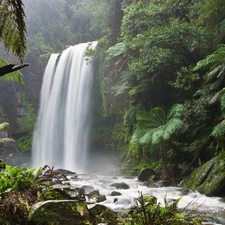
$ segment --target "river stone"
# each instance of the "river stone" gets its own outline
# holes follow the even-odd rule
[[[118,189],[129,189],[130,188],[129,185],[125,184],[127,183],[122,182],[120,183],[114,183],[109,186],[116,187]]]
[[[189,177],[185,179],[181,186],[185,188],[188,188],[197,190],[202,193],[206,194],[208,196],[222,196],[224,195],[225,185],[225,160],[218,157],[214,157],[214,158],[204,164],[200,167],[193,171]]]
[[[154,178],[155,177],[155,173],[154,170],[153,170],[149,168],[144,168],[146,169],[143,169],[138,177],[138,180],[144,182],[144,181],[148,181],[149,179],[153,177]]]
[[[94,191],[94,187],[89,185],[84,185],[80,188],[84,190],[84,193],[88,195],[90,193]]]
[[[111,194],[111,196],[118,196],[123,195],[121,193],[116,191],[112,191]]]
[[[48,200],[50,201],[41,202],[34,204],[28,218],[31,223],[42,225],[52,225],[50,224],[59,225],[81,225],[88,224],[89,218],[89,212],[86,203],[82,201],[70,200]]]
[[[106,200],[106,196],[105,195],[101,195],[97,197],[96,198],[96,202],[98,203],[102,202]]]
[[[118,224],[117,217],[117,213],[109,208],[105,206],[100,204],[96,204],[93,208],[89,209],[91,221],[92,221],[92,224],[106,223],[108,225],[116,225]]]

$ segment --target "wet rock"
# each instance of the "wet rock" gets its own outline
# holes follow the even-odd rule
[[[57,169],[53,171],[55,172],[53,173],[58,174],[71,175],[75,175],[76,173],[68,170],[62,169]]]
[[[78,225],[89,224],[89,212],[87,206],[85,202],[83,202],[72,200],[49,200],[51,201],[40,202],[33,205],[31,212],[29,215],[29,220],[32,224],[47,225],[53,224],[62,225],[68,224],[69,225]]]
[[[94,224],[105,223],[109,225],[116,225],[118,224],[117,217],[117,213],[112,210],[109,208],[103,205],[98,204],[94,206],[94,207],[89,210],[90,213],[90,217],[93,225]]]
[[[71,199],[71,198],[70,194],[66,190],[58,188],[53,188],[51,187],[49,188],[45,191],[42,193],[44,199],[47,200],[63,200],[67,199],[67,200]]]
[[[225,185],[225,160],[219,157],[214,157],[214,158],[204,164],[200,167],[193,171],[181,184],[181,186],[185,188],[194,189],[199,191],[202,193],[206,194],[208,196],[222,196],[224,195]]]
[[[120,183],[114,183],[109,186],[116,187],[118,189],[129,189],[130,188],[129,185],[125,184],[127,183],[122,182]]]
[[[99,190],[95,190],[91,192],[87,195],[89,196],[87,197],[92,198],[100,196],[100,194]]]
[[[123,195],[121,193],[116,191],[112,191],[111,194],[111,196],[118,196]]]
[[[146,169],[143,169],[138,177],[138,180],[144,182],[144,181],[148,181],[149,179],[153,179],[156,175],[154,171],[155,170],[153,170],[149,168],[144,168]]]
[[[98,203],[102,202],[106,200],[106,196],[105,195],[101,195],[97,197],[96,198],[96,202]]]
[[[89,185],[85,185],[80,188],[83,189],[85,194],[87,194],[87,195],[92,192],[94,191],[94,187]]]

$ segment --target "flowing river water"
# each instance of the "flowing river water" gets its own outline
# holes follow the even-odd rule
[[[106,196],[106,200],[100,203],[118,212],[127,211],[134,205],[134,198],[139,197],[141,192],[144,195],[153,196],[157,197],[158,201],[163,207],[164,203],[164,199],[171,201],[177,199],[181,197],[178,206],[181,209],[186,208],[185,211],[190,213],[190,210],[193,215],[197,215],[205,220],[203,224],[207,225],[211,224],[218,225],[225,225],[225,199],[218,197],[208,197],[198,192],[193,190],[189,190],[178,187],[158,187],[155,185],[151,185],[149,188],[146,183],[138,181],[136,177],[108,176],[96,174],[78,174],[76,179],[71,179],[70,181],[71,185],[75,188],[85,186],[89,187],[90,191],[99,190],[100,194]],[[114,183],[120,183],[122,182],[128,184],[130,188],[128,189],[122,189],[116,190],[114,186],[110,186]],[[112,191],[117,191],[122,194],[119,196],[111,196]]]

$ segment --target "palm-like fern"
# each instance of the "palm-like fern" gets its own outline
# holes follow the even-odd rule
[[[180,119],[181,113],[183,109],[183,105],[179,104],[175,104],[171,109],[166,118],[166,116],[164,110],[160,107],[152,108],[149,114],[145,111],[139,111],[136,116],[137,121],[138,121],[136,130],[135,131],[132,137],[131,142],[132,143],[138,142],[141,144],[152,144],[154,145],[159,143],[159,142],[168,140],[174,133],[182,128],[184,124],[183,120]]]
[[[26,39],[25,35],[26,31],[25,18],[25,13],[24,13],[22,0],[0,0],[0,38],[5,46],[6,50],[10,51],[19,58],[19,59],[22,63],[25,53],[26,49]]]
[[[139,111],[136,115],[136,119],[138,122],[136,128],[133,135],[131,139],[131,144],[149,144],[153,147],[159,145],[161,150],[163,166],[163,175],[165,179],[168,175],[167,170],[167,148],[170,147],[169,141],[174,133],[178,131],[183,127],[184,123],[182,119],[180,119],[183,108],[184,108],[182,104],[175,104],[169,112],[167,117],[164,110],[160,107],[152,108],[149,114],[145,111]]]

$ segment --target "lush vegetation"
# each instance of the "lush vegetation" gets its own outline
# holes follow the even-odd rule
[[[222,1],[194,1],[183,0],[178,3],[170,0],[137,1],[122,1],[120,7],[123,12],[121,19],[118,23],[121,31],[102,38],[99,43],[97,51],[98,66],[102,104],[102,114],[105,120],[110,119],[124,128],[119,130],[117,135],[124,139],[119,141],[117,146],[123,146],[119,143],[127,143],[127,151],[122,150],[121,154],[130,161],[140,166],[147,163],[154,168],[160,167],[164,178],[179,178],[189,173],[191,168],[198,166],[220,152],[224,150],[224,45],[225,37],[224,16],[225,8]],[[107,140],[107,144],[116,142],[112,136]]]

